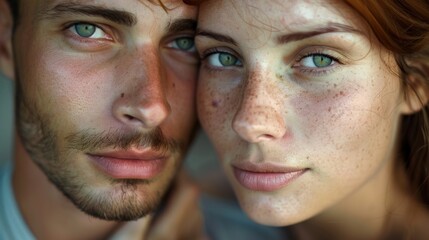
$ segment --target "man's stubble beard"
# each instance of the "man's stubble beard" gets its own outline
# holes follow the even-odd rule
[[[17,130],[23,145],[32,159],[40,168],[51,182],[79,209],[91,216],[105,220],[122,221],[136,220],[149,214],[156,210],[163,196],[177,172],[187,144],[165,138],[161,130],[157,129],[147,134],[137,133],[104,132],[96,134],[88,134],[88,130],[82,131],[68,135],[65,139],[67,143],[63,152],[58,147],[58,135],[52,127],[51,118],[47,117],[35,101],[32,105],[25,97],[20,81],[18,79],[16,94],[16,108]],[[78,152],[83,156],[85,151],[107,148],[123,149],[138,147],[151,147],[158,150],[166,151],[176,159],[171,158],[167,161],[174,161],[174,173],[166,179],[162,188],[154,189],[143,196],[138,195],[139,187],[145,188],[151,188],[152,180],[115,179],[103,177],[108,184],[108,190],[97,190],[92,186],[88,185],[76,169],[72,162],[77,163],[77,159],[73,159],[71,155]]]

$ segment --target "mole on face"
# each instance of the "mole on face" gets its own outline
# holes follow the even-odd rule
[[[212,101],[212,107],[216,108],[219,107],[220,101],[220,100],[215,99],[213,100]]]
[[[121,98],[124,98],[125,94],[123,93],[121,93]]]

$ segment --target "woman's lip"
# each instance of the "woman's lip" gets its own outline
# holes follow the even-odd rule
[[[282,171],[278,168],[274,169],[271,168],[269,169],[265,166],[257,171],[248,171],[248,170],[236,167],[233,167],[234,176],[241,185],[249,190],[267,192],[274,191],[286,186],[306,172],[309,169],[305,168],[300,169],[292,168],[283,168],[288,170]]]
[[[264,162],[256,163],[248,161],[243,161],[239,162],[235,162],[231,165],[236,168],[250,172],[269,173],[287,173],[296,172],[301,170],[305,168],[303,168],[289,167],[270,162]]]
[[[155,151],[146,151],[142,152],[130,151],[117,151],[113,152],[92,154],[88,154],[91,161],[97,168],[109,176],[116,179],[145,179],[147,180],[155,177],[163,170],[168,158],[164,155]]]

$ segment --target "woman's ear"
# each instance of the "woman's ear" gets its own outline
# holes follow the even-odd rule
[[[0,71],[6,76],[14,80],[14,67],[12,43],[13,23],[13,19],[12,15],[11,10],[6,0],[0,0]]]
[[[404,91],[405,95],[404,96],[405,98],[402,104],[402,112],[405,114],[412,114],[419,111],[428,104],[429,98],[429,64],[428,60],[418,59],[414,59],[416,60],[407,61],[407,65],[413,70],[405,76],[405,82],[406,82]]]

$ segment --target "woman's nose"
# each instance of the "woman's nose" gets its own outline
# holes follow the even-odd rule
[[[255,143],[268,140],[278,139],[284,136],[286,132],[286,126],[284,112],[285,112],[284,105],[282,104],[284,97],[279,94],[275,84],[271,81],[267,75],[263,77],[262,74],[252,74],[248,79],[242,91],[241,101],[233,120],[232,126],[235,132],[245,140],[249,142]]]

